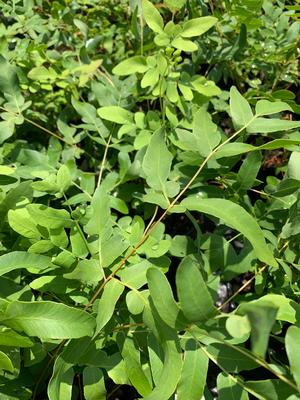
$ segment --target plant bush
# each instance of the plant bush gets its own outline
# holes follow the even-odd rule
[[[103,399],[196,400],[225,399],[300,399],[300,364],[298,353],[300,338],[299,275],[300,199],[300,157],[298,69],[299,24],[296,6],[282,0],[242,1],[166,0],[162,3],[136,0],[128,1],[64,0],[59,1],[16,0],[1,2],[0,38],[0,204],[1,225],[0,242],[0,399],[99,400]]]

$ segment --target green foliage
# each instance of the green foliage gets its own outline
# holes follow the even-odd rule
[[[130,386],[135,398],[150,400],[185,400],[212,399],[210,381],[215,381],[219,399],[300,399],[300,365],[297,357],[300,337],[299,275],[300,199],[300,153],[297,50],[299,35],[298,9],[287,1],[223,1],[167,0],[162,3],[154,1],[83,0],[69,1],[0,1],[0,161],[0,398],[21,400],[45,398],[60,400],[122,398],[117,390]],[[230,286],[234,293],[222,295],[222,288]]]

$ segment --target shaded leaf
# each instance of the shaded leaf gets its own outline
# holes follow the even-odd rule
[[[254,353],[262,358],[264,358],[267,350],[269,338],[270,333],[272,328],[275,321],[278,308],[271,303],[263,302],[259,304],[248,303],[244,305],[243,310],[246,314],[250,323],[251,329],[251,346],[253,353]]]
[[[157,268],[149,268],[147,271],[147,279],[151,297],[156,308],[161,318],[165,323],[171,327],[175,327],[179,324],[185,323],[180,314],[180,309],[174,299],[172,291],[168,281],[164,274]]]
[[[86,367],[83,371],[83,382],[84,396],[86,400],[106,400],[106,391],[103,373],[100,368],[96,367]]]
[[[285,346],[290,365],[291,372],[293,376],[299,390],[300,392],[300,363],[299,354],[300,332],[300,328],[296,326],[290,326],[287,331],[286,333],[285,340]]]
[[[261,166],[261,162],[262,158],[260,152],[256,152],[250,153],[244,161],[238,172],[237,177],[237,190],[240,191],[245,191],[249,189],[254,185],[256,178],[256,177]]]
[[[4,352],[0,351],[0,370],[4,370],[6,371],[13,372],[14,371],[14,367],[12,361],[10,359]]]
[[[187,341],[185,346],[183,366],[181,375],[180,379],[178,383],[177,392],[177,399],[180,400],[198,400],[202,397],[207,378],[208,364],[209,359],[205,353],[204,353],[196,340],[191,339]]]
[[[233,380],[231,376],[224,373],[220,373],[217,378],[218,398],[218,400],[247,400],[249,399],[248,394],[242,387],[241,385],[237,384],[235,380]]]
[[[182,366],[181,351],[179,345],[174,341],[168,341],[164,343],[163,342],[162,346],[164,353],[164,359],[163,370],[162,368],[160,379],[153,391],[149,395],[144,398],[144,400],[169,400],[170,396],[174,393],[180,378]]]
[[[187,257],[182,260],[176,273],[176,284],[178,296],[181,308],[185,317],[192,322],[206,321],[208,319],[216,312],[211,295],[210,294],[200,271],[194,261],[191,258]]]
[[[49,400],[60,400],[62,399],[67,400],[71,400],[72,394],[72,390],[74,375],[74,370],[71,364],[65,361],[60,354],[56,359],[54,364],[53,371],[51,378],[48,385],[47,392]]]
[[[239,346],[229,346],[228,344],[215,342],[216,343],[212,343],[205,348],[209,355],[211,355],[213,360],[215,360],[220,367],[226,371],[229,372],[237,373],[241,371],[251,370],[257,368],[259,365],[253,360],[253,356],[246,350],[242,348],[243,352],[239,351]]]
[[[2,93],[6,93],[14,96],[19,93],[19,83],[17,75],[13,66],[9,64],[7,60],[1,55],[0,58],[0,90]]]
[[[9,328],[3,327],[2,327],[0,331],[0,345],[3,346],[11,346],[20,347],[24,348],[33,346],[34,343],[27,337],[21,335]]]

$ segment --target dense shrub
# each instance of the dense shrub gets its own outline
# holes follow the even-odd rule
[[[163,4],[146,0],[117,1],[75,0],[16,0],[0,2],[0,118],[0,236],[0,397],[4,399],[96,400],[107,399],[190,400],[229,399],[300,399],[300,364],[298,353],[300,338],[299,273],[300,199],[300,158],[298,65],[299,39],[298,6],[282,0],[244,1],[165,0]]]

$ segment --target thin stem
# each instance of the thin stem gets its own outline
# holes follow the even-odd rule
[[[108,152],[108,147],[109,149],[110,142],[112,138],[112,133],[109,137],[107,142],[105,148],[102,160],[100,169],[97,183],[97,187],[99,187],[101,183],[103,173],[107,156]]]
[[[144,232],[144,234],[147,233],[147,232],[151,227],[156,217],[158,210],[158,206],[156,206],[155,209],[154,213]]]
[[[65,143],[69,145],[71,145],[69,142],[62,137],[46,128],[32,120],[28,118],[23,116],[24,120],[34,126],[42,130],[52,136]],[[0,109],[6,112],[17,115],[21,115],[21,113],[19,114],[6,109],[5,108],[0,106]]]
[[[217,308],[220,312],[221,311],[223,307],[229,303],[241,292],[250,284],[251,284],[254,279],[255,279],[257,275],[262,273],[267,267],[267,265],[265,265],[259,269],[259,271],[243,284],[238,290],[223,303]]]

